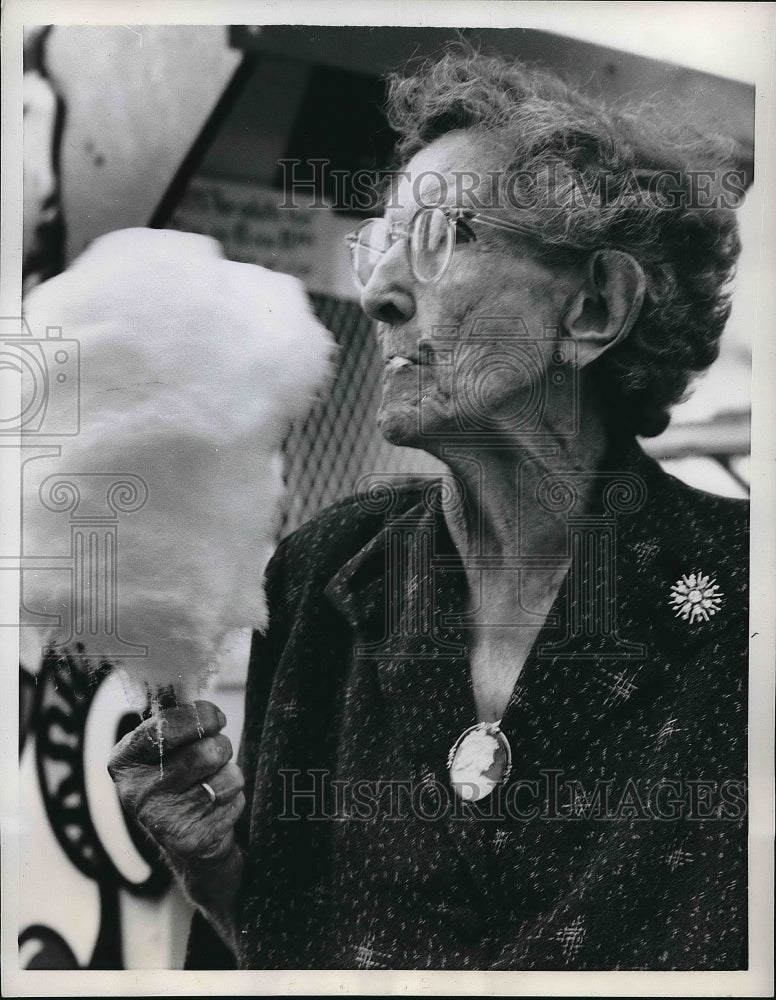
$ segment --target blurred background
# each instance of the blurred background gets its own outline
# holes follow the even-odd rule
[[[661,62],[638,53],[638,38],[627,53],[581,38],[535,30],[286,26],[60,26],[31,28],[24,34],[24,289],[61,272],[95,237],[115,229],[150,225],[210,234],[223,243],[227,256],[294,274],[305,282],[316,310],[341,347],[340,367],[330,394],[292,428],[285,447],[289,499],[282,530],[286,534],[337,497],[350,493],[361,476],[370,472],[434,473],[440,466],[420,452],[389,446],[374,429],[379,373],[370,324],[359,311],[343,238],[360,217],[338,208],[279,210],[289,173],[278,160],[300,160],[295,179],[312,182],[302,201],[336,201],[331,171],[379,170],[392,164],[393,136],[382,115],[384,74],[462,34],[487,50],[509,52],[561,72],[611,101],[648,97],[675,104],[698,125],[729,137],[749,186],[754,172],[754,85],[713,72]],[[124,820],[103,765],[114,741],[135,722],[118,681],[108,673],[94,683],[26,665],[21,674],[22,863],[21,965],[27,968],[180,968],[190,913],[147,843]],[[719,358],[661,436],[642,443],[668,470],[696,487],[730,496],[748,496],[751,357],[759,224],[747,202],[739,212],[743,249],[731,314]],[[228,735],[239,742],[247,646],[237,647],[210,694],[229,716]],[[315,175],[307,163],[329,160],[330,173]]]

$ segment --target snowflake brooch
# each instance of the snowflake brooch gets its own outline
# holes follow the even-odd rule
[[[714,580],[699,571],[682,577],[672,587],[670,604],[675,610],[675,614],[691,624],[701,619],[706,621],[721,608],[723,596]]]

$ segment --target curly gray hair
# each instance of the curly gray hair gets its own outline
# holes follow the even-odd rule
[[[438,137],[458,129],[474,130],[493,136],[508,153],[500,175],[514,179],[505,201],[536,236],[537,251],[551,260],[577,260],[604,246],[627,251],[640,263],[646,278],[646,297],[639,317],[627,340],[600,358],[598,375],[605,397],[633,433],[651,437],[668,425],[671,407],[682,399],[693,374],[706,369],[718,355],[720,337],[730,311],[729,285],[740,249],[737,221],[731,209],[744,193],[740,182],[728,184],[734,164],[731,142],[690,133],[689,125],[668,121],[652,103],[613,109],[547,72],[501,56],[487,56],[456,45],[409,76],[392,75],[389,80],[388,118],[399,135],[398,154],[406,159]],[[531,205],[516,198],[515,177],[531,180]]]

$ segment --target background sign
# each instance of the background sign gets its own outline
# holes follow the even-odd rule
[[[355,290],[347,272],[347,253],[343,240],[344,234],[356,224],[351,219],[336,217],[328,208],[310,208],[301,203],[293,207],[282,207],[286,195],[278,189],[199,176],[193,178],[170,223],[170,228],[212,236],[223,245],[226,256],[231,260],[251,263],[293,275],[303,281],[310,291],[354,297]]]

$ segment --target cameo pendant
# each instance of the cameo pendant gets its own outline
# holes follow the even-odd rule
[[[505,781],[510,773],[512,760],[510,744],[501,729],[499,721],[489,723],[483,722],[469,728],[461,734],[449,752],[447,763],[452,786],[457,795],[465,801],[478,801],[488,796],[497,786]]]

